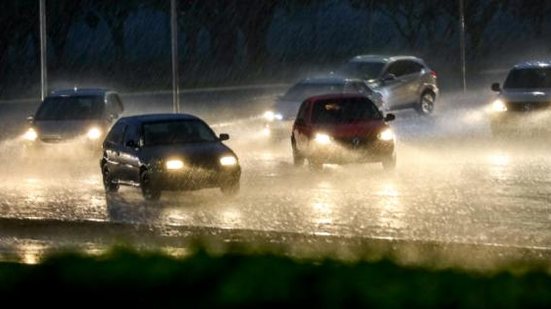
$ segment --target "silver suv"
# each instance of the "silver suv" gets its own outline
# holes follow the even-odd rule
[[[511,69],[502,88],[499,83],[492,84],[492,90],[498,92],[498,97],[492,102],[491,126],[494,136],[498,136],[523,131],[533,133],[540,131],[550,131],[549,127],[549,123],[551,119],[551,61],[538,61],[518,64]]]
[[[367,82],[371,89],[380,92],[383,96],[384,105],[382,110],[394,110],[408,108],[414,108],[421,114],[427,115],[433,113],[435,102],[439,92],[437,84],[437,75],[434,71],[430,69],[422,59],[411,56],[394,56],[390,57],[377,55],[361,55],[353,58],[339,68],[338,73],[343,75],[361,79]]]

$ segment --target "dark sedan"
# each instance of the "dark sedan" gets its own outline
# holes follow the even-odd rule
[[[121,184],[140,187],[146,200],[159,200],[162,191],[196,190],[206,188],[220,188],[224,194],[234,194],[239,191],[240,177],[241,171],[237,157],[233,151],[221,142],[230,138],[228,134],[221,134],[217,137],[212,129],[203,121],[195,116],[184,114],[156,114],[121,118],[113,127],[105,139],[103,146],[103,157],[100,162],[104,185],[107,192],[116,192]]]

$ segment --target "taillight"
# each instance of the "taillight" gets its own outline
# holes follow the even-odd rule
[[[432,77],[436,79],[437,77],[437,73],[433,70],[432,69],[430,73]]]

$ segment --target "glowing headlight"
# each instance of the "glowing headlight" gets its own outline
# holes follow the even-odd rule
[[[28,141],[35,141],[38,137],[38,135],[35,129],[31,128],[29,128],[25,133],[23,136],[24,139]]]
[[[389,141],[394,140],[395,136],[394,132],[389,128],[386,128],[377,135],[377,138],[380,140],[385,141]]]
[[[283,119],[283,115],[279,113],[275,113],[272,111],[266,111],[263,116],[265,120],[271,122],[275,120],[281,120]]]
[[[102,134],[101,130],[98,128],[95,127],[90,129],[89,130],[87,133],[87,137],[91,140],[96,140],[100,138]]]
[[[314,141],[317,143],[322,145],[326,145],[331,143],[331,138],[329,135],[322,133],[317,133],[315,136]]]
[[[169,170],[179,170],[184,168],[184,164],[183,161],[179,160],[169,160],[167,161],[166,162],[166,168]]]
[[[225,156],[221,158],[220,159],[220,164],[223,166],[234,166],[237,164],[237,160],[236,157],[232,156]]]
[[[496,99],[492,104],[492,109],[493,111],[498,113],[507,111],[507,107],[504,102],[500,99]]]

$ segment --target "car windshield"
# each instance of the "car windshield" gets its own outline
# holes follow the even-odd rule
[[[367,120],[382,119],[382,115],[374,104],[366,98],[348,98],[350,99],[328,100],[324,100],[316,103],[313,108],[312,121],[313,123],[322,124],[337,124],[350,123]]]
[[[201,121],[197,120],[178,120],[174,121],[170,121],[147,123],[143,125],[144,146],[161,145],[180,144],[191,143],[214,142],[218,140],[213,131],[205,124]]]
[[[534,89],[551,88],[551,67],[544,67],[540,68],[536,68],[514,69],[510,72],[505,82],[504,87],[506,89]]]
[[[103,96],[68,96],[64,97],[47,97],[41,105],[38,110],[35,117],[36,120],[85,120],[102,118],[101,117],[104,111],[104,105]]]
[[[338,93],[342,93],[344,87],[344,83],[333,82],[335,83],[310,83],[304,82],[297,84],[288,90],[284,97],[286,100],[301,101],[313,96],[325,94]]]
[[[375,79],[379,77],[385,65],[385,62],[348,62],[342,66],[337,72],[348,77],[359,78],[359,79],[368,80]]]

